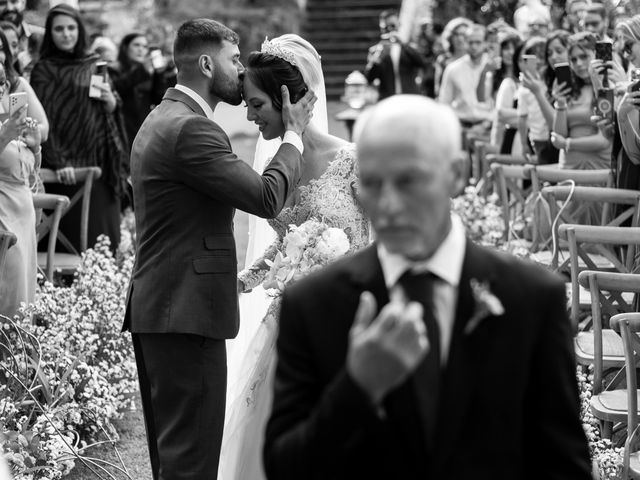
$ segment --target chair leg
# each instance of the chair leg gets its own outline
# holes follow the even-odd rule
[[[601,437],[604,439],[610,439],[612,438],[613,430],[613,423],[608,421],[601,421],[600,423],[601,433]]]

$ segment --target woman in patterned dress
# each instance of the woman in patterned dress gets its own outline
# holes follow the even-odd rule
[[[239,275],[239,289],[247,293],[240,295],[241,330],[239,338],[230,342],[227,409],[219,475],[220,480],[256,480],[264,478],[261,463],[262,438],[271,403],[273,372],[275,364],[275,343],[280,296],[269,296],[261,286],[270,269],[268,260],[273,260],[280,248],[289,225],[299,225],[312,218],[322,221],[329,226],[343,229],[349,238],[352,252],[369,243],[369,225],[355,198],[357,174],[354,145],[327,133],[326,103],[320,58],[313,46],[298,36],[289,34],[264,42],[261,52],[253,52],[249,58],[244,83],[244,97],[247,108],[247,118],[257,124],[264,140],[279,139],[284,133],[280,100],[280,85],[288,86],[292,102],[302,97],[308,88],[313,90],[319,101],[314,110],[314,120],[303,134],[303,170],[300,184],[278,217],[268,222],[275,233],[273,244],[253,245],[253,249],[263,253]],[[257,155],[270,150],[259,144]]]
[[[71,196],[80,188],[76,183],[74,168],[96,166],[102,168],[102,176],[93,184],[88,230],[89,247],[93,245],[98,235],[105,234],[109,236],[113,250],[118,246],[120,235],[120,194],[126,176],[124,170],[128,160],[128,151],[118,113],[118,101],[109,84],[104,84],[99,98],[89,97],[91,75],[96,73],[96,63],[99,59],[98,55],[88,55],[84,27],[78,11],[65,4],[60,4],[50,9],[47,17],[40,59],[36,64],[31,74],[31,84],[44,108],[50,123],[49,139],[43,144],[43,167],[55,170],[62,185],[54,184],[46,186],[48,192]],[[62,218],[60,229],[76,248],[80,251],[80,202]]]

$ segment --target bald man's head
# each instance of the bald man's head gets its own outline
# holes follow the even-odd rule
[[[356,140],[360,170],[362,204],[370,218],[380,241],[390,251],[414,259],[425,259],[430,257],[446,236],[450,227],[450,198],[462,188],[464,181],[460,162],[461,138],[460,124],[453,110],[426,97],[415,95],[397,95],[380,102],[363,116],[356,127]]]

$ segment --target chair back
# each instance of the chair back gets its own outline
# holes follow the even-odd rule
[[[519,165],[510,165],[497,163],[493,163],[491,166],[495,188],[493,189],[498,193],[502,207],[503,214],[504,228],[503,241],[509,241],[514,233],[514,223],[519,219],[524,220],[524,209],[526,200],[531,190],[530,182],[525,182],[531,179],[531,171],[533,167],[525,164]]]
[[[0,229],[0,284],[3,280],[3,276],[5,271],[4,267],[5,267],[6,258],[9,248],[13,246],[16,242],[17,238],[15,234],[9,231]]]
[[[593,322],[594,354],[594,373],[593,394],[598,394],[604,389],[603,374],[603,310],[617,314],[635,311],[635,299],[640,291],[640,275],[634,274],[610,272],[602,272],[585,270],[578,275],[579,284],[589,289],[591,297],[591,311]],[[628,301],[622,293],[633,293],[634,300]]]
[[[79,254],[88,248],[88,225],[90,209],[91,193],[94,180],[100,178],[102,172],[99,167],[81,167],[75,169],[75,176],[77,183],[82,184],[81,188],[72,196],[68,205],[62,212],[62,216],[77,203],[81,201],[80,246],[81,252],[78,252],[67,238],[59,231],[58,238],[63,245],[72,252]],[[49,169],[40,169],[40,176],[46,188],[46,183],[60,183],[55,172]]]
[[[640,358],[640,338],[637,333],[640,333],[640,313],[624,313],[613,316],[610,321],[612,328],[621,334],[623,344],[625,359],[625,368],[627,388],[627,400],[628,404],[627,413],[627,439],[626,437],[623,459],[623,478],[629,478],[630,454],[637,450],[638,410],[637,379],[637,369]]]
[[[594,186],[613,187],[615,183],[611,169],[595,169],[585,170],[565,169],[555,165],[536,165],[531,173],[532,187],[533,191],[541,191],[545,184],[554,185],[571,179],[576,185],[585,186]]]
[[[70,201],[68,197],[60,195],[48,194],[33,194],[33,201],[35,209],[42,209],[42,219],[40,223],[36,228],[36,236],[38,241],[45,237],[48,233],[49,236],[46,257],[47,258],[45,270],[45,276],[49,281],[53,281],[55,247],[59,232],[59,224],[64,211],[69,207]]]
[[[578,277],[581,270],[602,271],[614,271],[620,273],[638,273],[638,254],[640,250],[640,227],[596,226],[569,224],[559,226],[559,237],[567,240],[569,248],[569,260],[571,279],[571,318],[575,328],[577,327],[580,313],[580,292]]]
[[[559,240],[559,228],[563,223],[572,224],[583,224],[582,214],[593,208],[599,211],[600,218],[596,220],[599,225],[606,226],[620,226],[628,220],[632,227],[640,227],[640,191],[602,187],[574,186],[561,186],[557,185],[544,187],[541,193],[547,202],[552,222],[552,239]],[[555,248],[551,266],[558,270],[566,269],[569,261],[568,257],[559,265],[560,248]]]

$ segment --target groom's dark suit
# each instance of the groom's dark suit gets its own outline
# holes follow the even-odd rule
[[[412,378],[385,398],[382,412],[376,410],[345,370],[349,333],[362,291],[372,291],[380,307],[390,300],[375,246],[369,247],[297,283],[285,292],[281,311],[273,410],[266,432],[265,467],[269,480],[300,479],[380,479],[515,480],[590,479],[589,453],[579,417],[579,405],[570,324],[566,316],[564,286],[560,280],[542,269],[467,242],[459,289],[453,332],[447,364],[442,371],[437,425],[425,425],[423,406],[418,401],[417,388],[429,388],[430,378]],[[469,280],[489,281],[491,290],[504,304],[505,314],[485,317],[469,334],[463,331],[477,308]],[[435,428],[434,445],[427,447],[427,430]]]
[[[233,233],[233,219],[236,208],[264,217],[272,217],[278,214],[301,175],[301,154],[293,145],[284,142],[262,176],[233,154],[227,134],[209,118],[195,100],[178,89],[169,89],[160,105],[147,117],[134,142],[131,159],[131,171],[136,209],[137,255],[131,282],[124,327],[133,333],[154,478],[171,479],[215,479],[224,418],[226,383],[226,358],[224,340],[236,336],[238,329],[237,270],[236,248]]]

